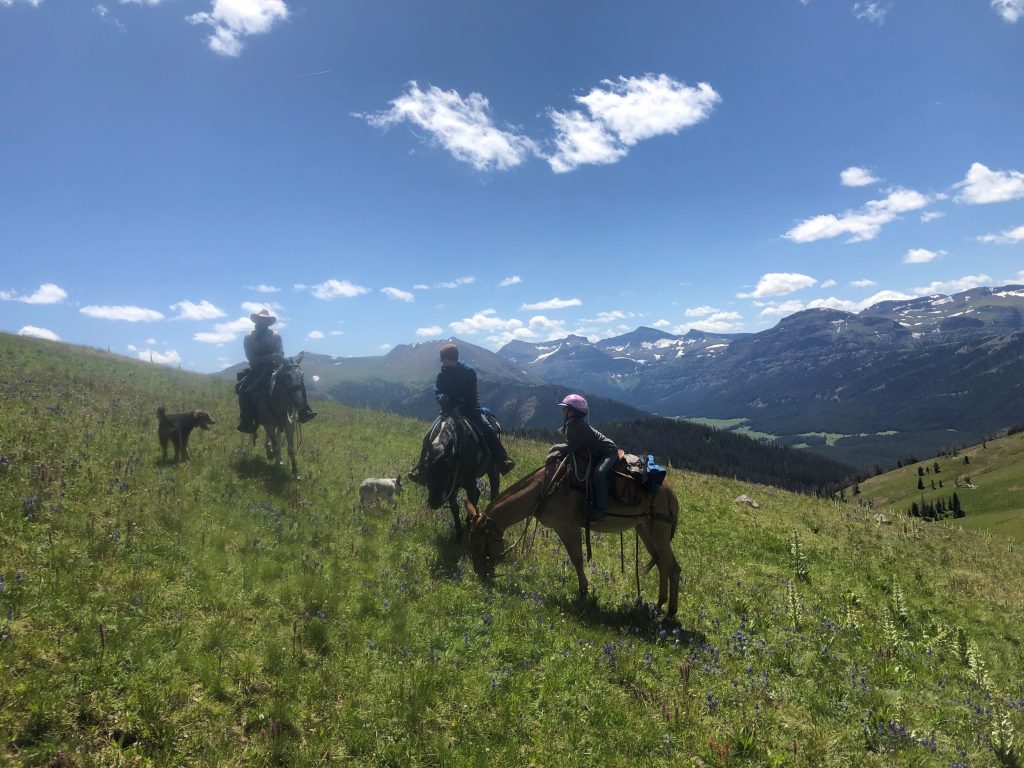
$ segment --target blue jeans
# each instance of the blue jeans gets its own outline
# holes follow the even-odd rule
[[[594,508],[602,512],[606,510],[608,506],[608,475],[617,460],[617,455],[610,454],[598,459],[594,471]]]

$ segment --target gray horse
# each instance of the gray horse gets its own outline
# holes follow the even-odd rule
[[[294,438],[301,398],[297,393],[302,387],[302,373],[299,365],[303,357],[303,352],[293,357],[284,359],[282,365],[272,376],[270,387],[259,387],[252,395],[256,407],[257,423],[264,428],[265,438],[264,446],[266,451],[267,459],[279,465],[283,464],[281,456],[281,433],[285,435],[293,479],[299,479],[295,454]],[[256,443],[257,435],[253,433],[253,447]]]

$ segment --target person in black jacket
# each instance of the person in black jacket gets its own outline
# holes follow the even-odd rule
[[[483,418],[478,387],[477,373],[473,367],[459,360],[458,346],[450,342],[441,347],[439,353],[441,368],[437,376],[435,386],[435,397],[442,408],[457,407],[462,415],[478,429],[501,473],[506,475],[516,464],[507,454],[496,433],[487,420]]]
[[[603,519],[607,511],[608,503],[608,474],[618,459],[618,448],[612,440],[591,426],[588,419],[589,407],[585,398],[577,394],[569,394],[560,403],[564,422],[559,431],[565,436],[570,453],[583,449],[589,450],[593,462],[594,498],[587,506],[585,513],[588,521],[595,522]]]

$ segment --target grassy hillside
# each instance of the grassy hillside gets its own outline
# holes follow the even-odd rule
[[[962,526],[967,529],[989,531],[1024,543],[1024,432],[989,441],[959,451],[956,456],[935,457],[873,477],[859,484],[859,494],[854,496],[851,488],[847,490],[847,497],[879,507],[891,507],[900,512],[908,510],[913,502],[920,504],[949,498],[955,491],[966,514],[963,518],[943,521],[944,525]],[[918,489],[919,467],[926,472],[920,478],[926,488]],[[938,463],[939,473],[933,471]]]
[[[424,509],[421,489],[407,489],[395,511],[359,511],[356,502],[361,477],[393,475],[413,463],[424,423],[327,404],[303,434],[298,485],[254,455],[234,429],[235,405],[223,382],[39,340],[0,335],[0,763],[23,765],[698,766],[1019,766],[1010,743],[1024,732],[1024,557],[1003,538],[922,523],[879,526],[868,511],[688,472],[669,475],[681,501],[682,524],[674,543],[684,572],[678,623],[660,623],[647,603],[636,606],[631,537],[625,537],[625,570],[620,570],[619,537],[595,537],[591,579],[597,597],[575,604],[575,583],[558,540],[541,533],[529,552],[502,566],[493,585],[480,584],[444,516]],[[180,465],[160,463],[153,411],[208,408],[219,424],[193,436],[193,461]],[[512,439],[509,448],[521,465],[510,480],[539,463],[545,446]],[[657,594],[653,574],[642,585],[645,601]],[[733,501],[742,492],[761,503],[757,509]]]

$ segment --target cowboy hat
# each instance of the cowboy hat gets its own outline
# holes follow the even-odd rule
[[[265,308],[256,313],[252,313],[250,316],[250,320],[254,323],[265,322],[267,326],[275,324],[277,320],[276,316],[271,315],[269,311]]]

